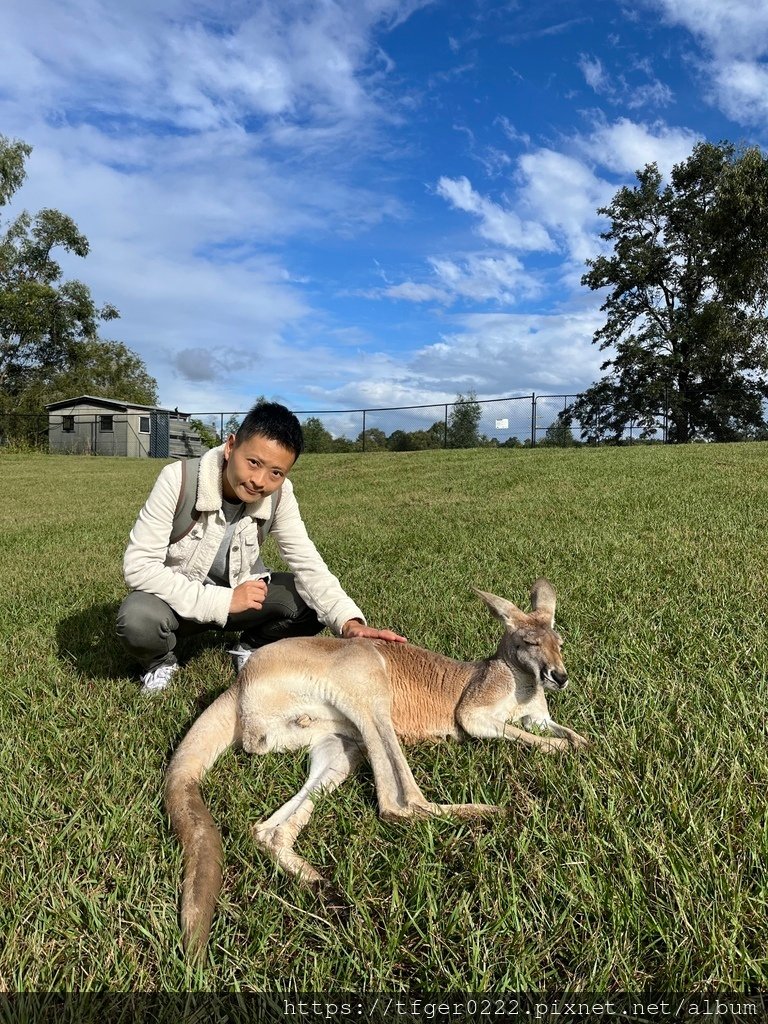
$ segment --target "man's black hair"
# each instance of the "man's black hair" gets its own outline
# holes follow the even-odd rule
[[[304,446],[303,432],[299,419],[286,407],[276,402],[257,402],[246,415],[235,435],[235,444],[238,445],[249,440],[254,436],[259,435],[276,442],[294,453],[295,458],[299,458]]]

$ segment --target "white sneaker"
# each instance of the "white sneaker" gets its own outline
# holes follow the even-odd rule
[[[141,676],[142,684],[141,694],[150,695],[162,691],[169,685],[172,677],[179,668],[178,663],[175,662],[162,665],[155,669],[147,672]]]
[[[253,651],[257,649],[241,641],[235,647],[227,652],[232,655],[234,668],[238,675],[245,665]]]

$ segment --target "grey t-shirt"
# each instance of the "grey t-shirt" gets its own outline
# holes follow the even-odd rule
[[[229,554],[232,538],[236,523],[241,517],[245,506],[243,502],[230,502],[223,498],[222,503],[222,510],[227,524],[223,539],[208,573],[205,583],[221,586],[229,587]]]

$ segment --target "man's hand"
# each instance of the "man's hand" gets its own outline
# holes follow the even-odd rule
[[[360,638],[381,639],[394,642],[404,643],[408,642],[406,638],[388,629],[383,630],[368,626],[356,619],[350,619],[342,626],[341,635],[344,638]]]
[[[260,610],[267,595],[267,586],[264,580],[249,580],[234,588],[229,611],[233,614],[249,610]]]

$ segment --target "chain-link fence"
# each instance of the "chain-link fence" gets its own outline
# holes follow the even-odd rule
[[[579,420],[567,411],[580,396],[579,394],[563,394],[559,395],[533,395],[534,417],[533,437],[535,445],[566,447],[586,443],[587,434]],[[667,443],[669,427],[669,414],[661,410],[654,419],[653,427],[649,428],[631,418],[620,439],[623,444],[648,443]]]
[[[538,395],[534,393],[504,398],[423,405],[337,410],[295,410],[304,429],[306,452],[369,452],[481,447],[566,447],[600,442],[591,440],[600,434],[593,423],[588,431],[570,411],[580,394]],[[196,455],[236,431],[246,413],[222,411],[169,415],[161,410],[146,410],[146,414],[26,413],[0,411],[0,446],[22,446],[58,453],[125,455],[136,457],[186,457]],[[630,420],[617,443],[666,443],[670,437],[670,411],[660,410],[651,428],[644,422]]]
[[[33,414],[0,412],[0,445],[9,448],[32,449],[46,451],[53,454],[83,454],[137,457],[190,457],[201,454],[206,448],[194,427],[162,410],[147,410],[146,414],[107,412]]]
[[[44,413],[24,413],[0,411],[0,445],[5,447],[12,446],[20,446],[48,450],[48,415]]]
[[[304,429],[306,452],[371,452],[421,450],[434,448],[572,446],[588,443],[581,424],[567,412],[580,394],[542,395],[531,394],[513,397],[437,404],[338,410],[295,410]],[[195,412],[194,417],[221,438],[236,430],[246,412]],[[630,422],[621,440],[627,444],[667,440],[667,415],[660,411],[655,430],[642,432],[637,424]]]

